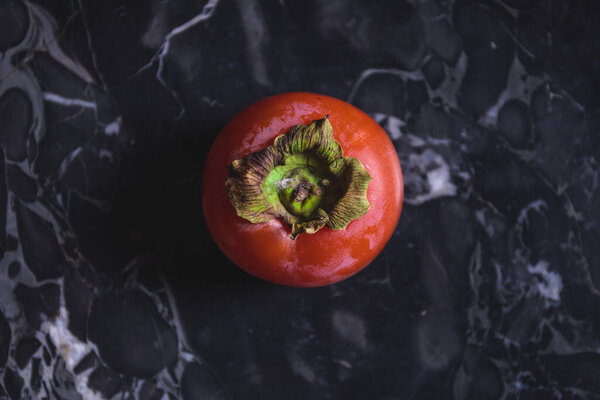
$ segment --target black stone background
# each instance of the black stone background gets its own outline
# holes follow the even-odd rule
[[[459,399],[600,399],[600,200],[598,159],[600,151],[600,2],[589,0],[506,0],[502,1],[434,0],[238,0],[182,1],[0,0],[0,399]],[[406,179],[406,201],[400,222],[390,243],[370,267],[347,281],[328,287],[306,290],[272,285],[250,277],[233,266],[217,249],[204,226],[200,203],[201,171],[211,143],[229,118],[250,103],[270,94],[294,90],[313,91],[348,100],[373,116],[390,135],[398,151]]]

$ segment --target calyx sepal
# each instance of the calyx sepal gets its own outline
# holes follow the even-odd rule
[[[229,199],[239,216],[253,223],[264,223],[276,218],[283,220],[291,229],[290,237],[294,239],[301,233],[314,233],[324,226],[335,230],[344,229],[351,221],[364,215],[370,207],[367,197],[368,185],[372,178],[359,160],[353,157],[344,157],[342,148],[333,136],[331,125],[327,116],[308,125],[296,125],[290,129],[288,133],[278,136],[272,145],[234,161],[229,164],[229,175],[225,183]]]

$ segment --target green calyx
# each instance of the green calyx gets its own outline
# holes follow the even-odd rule
[[[229,176],[226,180],[226,188],[230,201],[239,216],[253,223],[265,223],[274,218],[281,218],[291,229],[291,238],[295,239],[301,233],[314,233],[324,226],[335,230],[344,229],[351,221],[360,217],[368,211],[370,205],[366,197],[368,185],[372,178],[358,159],[351,157],[343,157],[342,147],[333,139],[331,123],[325,118],[313,121],[310,125],[296,125],[286,134],[277,137],[273,145],[232,162],[229,166]]]

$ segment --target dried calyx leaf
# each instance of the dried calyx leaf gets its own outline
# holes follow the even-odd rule
[[[327,117],[314,121],[309,125],[297,125],[291,128],[289,132],[276,138],[273,145],[232,162],[229,166],[229,176],[226,180],[226,189],[230,200],[238,215],[253,223],[265,223],[274,218],[281,218],[291,229],[291,238],[295,239],[301,233],[314,233],[324,226],[333,229],[344,229],[351,221],[364,215],[369,210],[369,203],[366,196],[368,185],[372,178],[358,159],[351,157],[343,157],[342,147],[333,138],[331,125]]]

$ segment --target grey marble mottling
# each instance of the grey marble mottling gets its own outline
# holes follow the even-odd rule
[[[419,1],[160,0],[137,2],[0,0],[0,399],[364,399],[385,400],[600,399],[600,166],[600,3],[585,0]],[[310,290],[276,286],[245,275],[220,253],[204,225],[200,202],[201,175],[210,145],[227,120],[249,103],[271,94],[294,90],[313,91],[344,99],[366,111],[386,130],[395,145],[403,167],[406,195],[402,218],[390,243],[368,269],[337,285]]]

